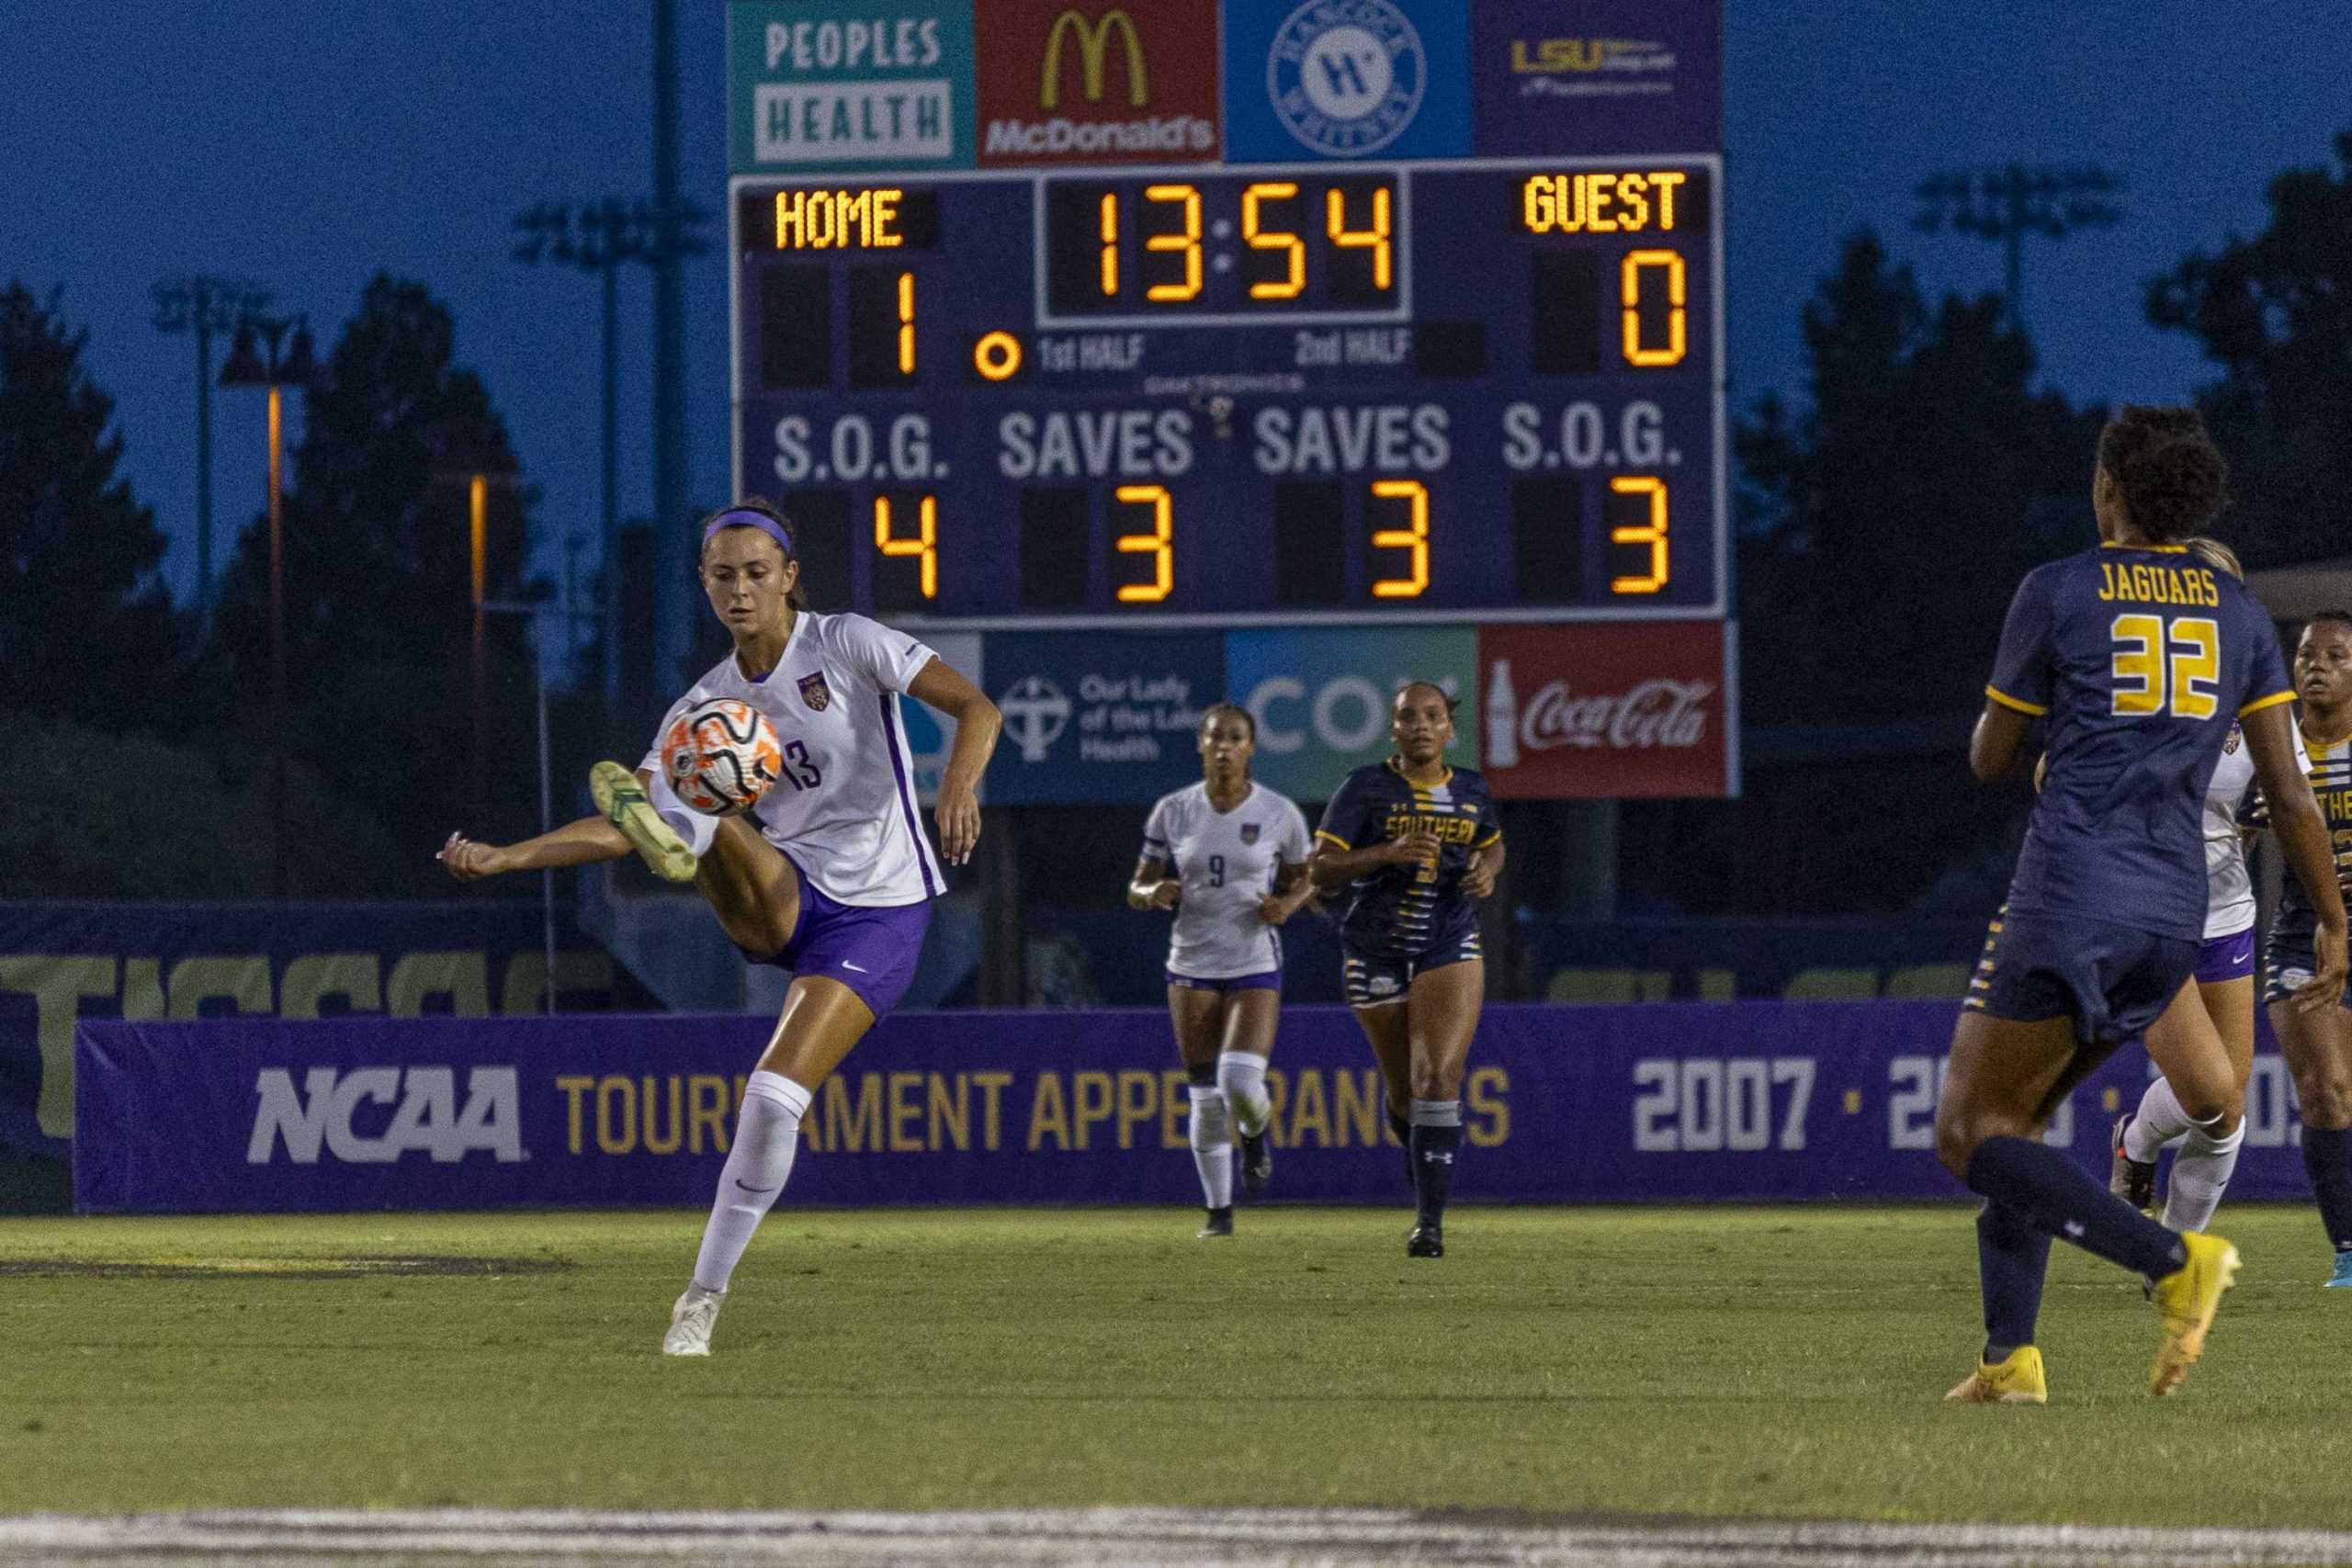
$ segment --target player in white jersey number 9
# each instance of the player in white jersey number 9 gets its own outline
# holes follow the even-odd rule
[[[651,750],[634,773],[618,762],[599,762],[590,779],[600,814],[512,846],[487,845],[453,833],[437,857],[459,879],[640,856],[662,876],[693,883],[747,960],[793,971],[780,1019],[743,1092],[738,1124],[690,1285],[674,1305],[664,1353],[704,1356],[734,1267],[790,1172],[801,1119],[817,1089],[860,1037],[904,995],[944,874],[920,823],[898,703],[906,693],[955,720],[956,734],[934,807],[941,854],[956,864],[969,858],[980,828],[975,791],[1001,728],[995,705],[919,642],[859,615],[813,613],[798,594],[800,565],[788,520],[756,500],[714,513],[703,525],[699,578],[733,648],[663,718],[657,738],[685,710],[718,698],[739,702],[767,716],[781,740],[781,775],[750,811],[723,818],[696,812],[677,797]]]
[[[1256,724],[1246,709],[1221,702],[1204,712],[1197,734],[1204,782],[1162,797],[1152,810],[1127,897],[1136,909],[1175,909],[1166,977],[1170,1015],[1191,1084],[1191,1140],[1207,1213],[1203,1238],[1232,1235],[1232,1131],[1240,1134],[1243,1182],[1254,1195],[1271,1179],[1270,1105],[1263,1081],[1278,1023],[1282,955],[1278,930],[1313,894],[1305,874],[1310,846],[1305,818],[1294,803],[1250,778]]]

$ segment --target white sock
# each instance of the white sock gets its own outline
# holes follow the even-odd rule
[[[1217,1210],[1232,1204],[1232,1167],[1227,1110],[1223,1092],[1214,1086],[1191,1085],[1190,1139],[1206,1207]]]
[[[675,831],[698,860],[707,852],[718,829],[719,818],[693,809],[679,798],[664,773],[658,768],[653,771],[648,791],[649,800],[661,818]]]
[[[1268,1057],[1253,1053],[1228,1051],[1221,1053],[1217,1060],[1218,1086],[1226,1097],[1236,1122],[1244,1134],[1254,1137],[1263,1132],[1271,1117],[1271,1104],[1264,1086]]]
[[[694,1285],[708,1292],[724,1293],[733,1270],[760,1224],[787,1180],[796,1153],[800,1122],[811,1099],[810,1091],[781,1075],[757,1070],[749,1077],[733,1142],[720,1176],[717,1199],[706,1229],[694,1274]]]
[[[2205,1128],[2192,1124],[2172,1166],[2163,1224],[2177,1232],[2203,1231],[2209,1224],[2236,1166],[2245,1134],[2244,1119],[2227,1138],[2213,1139]]]
[[[2162,1147],[2188,1132],[2192,1124],[2167,1080],[2160,1076],[2149,1083],[2123,1136],[2126,1157],[2141,1163],[2154,1163]]]

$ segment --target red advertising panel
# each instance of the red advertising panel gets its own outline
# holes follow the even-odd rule
[[[1479,628],[1476,700],[1481,704],[1485,774],[1496,797],[1526,799],[1724,796],[1737,793],[1735,629],[1728,622],[1679,622],[1498,625]]]
[[[977,17],[978,161],[982,164],[1204,162],[1219,156],[1219,27],[1216,0],[989,0]]]

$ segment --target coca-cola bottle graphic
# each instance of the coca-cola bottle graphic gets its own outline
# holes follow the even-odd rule
[[[1509,768],[1519,764],[1518,733],[1518,706],[1509,660],[1495,660],[1482,713],[1487,767]]]

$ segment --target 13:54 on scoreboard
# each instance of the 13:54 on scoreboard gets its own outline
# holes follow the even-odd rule
[[[1725,602],[1719,164],[1703,156],[1657,160],[1446,162],[737,179],[732,196],[739,489],[780,500],[800,527],[812,600],[925,625],[1165,626],[1328,621],[1720,617]]]

